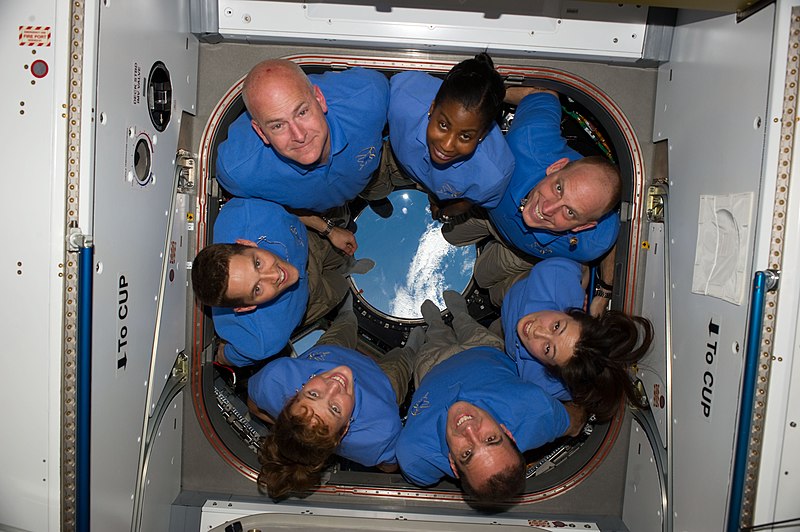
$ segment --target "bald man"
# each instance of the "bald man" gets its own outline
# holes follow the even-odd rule
[[[474,244],[487,237],[493,237],[476,261],[474,274],[476,283],[489,290],[492,301],[499,307],[508,288],[543,258],[562,257],[585,263],[605,257],[600,270],[602,284],[610,290],[601,289],[598,294],[601,303],[607,304],[613,279],[613,247],[619,231],[619,217],[615,209],[621,194],[621,181],[618,169],[602,157],[583,157],[568,146],[561,134],[561,109],[557,92],[533,87],[512,87],[507,90],[505,102],[517,105],[515,116],[506,138],[516,160],[516,167],[510,183],[497,207],[486,210],[488,216],[473,218],[462,224],[443,228],[444,237],[453,245]],[[599,302],[593,301],[593,311]]]
[[[333,211],[361,193],[365,199],[372,199],[368,191],[364,191],[380,161],[383,131],[388,109],[389,83],[381,72],[359,68],[307,76],[298,65],[290,61],[272,59],[261,62],[252,69],[244,80],[242,92],[247,112],[236,119],[228,130],[228,138],[220,146],[217,159],[217,179],[227,191],[236,196],[266,199],[281,204],[299,215],[304,224],[329,239],[334,246],[352,256],[357,247],[353,234],[334,223],[333,217],[341,217],[341,211]]]

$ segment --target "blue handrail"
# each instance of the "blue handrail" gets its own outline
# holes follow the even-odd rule
[[[90,446],[91,354],[92,312],[93,271],[93,247],[81,247],[79,250],[77,303],[78,307],[77,334],[76,394],[77,398],[76,423],[76,530],[80,532],[89,531],[90,487]]]
[[[745,475],[747,464],[748,445],[750,436],[755,389],[757,380],[759,353],[760,349],[764,310],[764,302],[767,291],[774,289],[777,279],[775,272],[767,270],[756,272],[753,281],[750,312],[748,320],[745,356],[739,419],[734,457],[734,461],[728,512],[727,532],[738,532],[740,525]]]

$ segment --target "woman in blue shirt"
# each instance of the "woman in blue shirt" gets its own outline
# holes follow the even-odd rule
[[[450,217],[464,213],[474,204],[490,208],[498,204],[513,173],[514,158],[495,120],[499,114],[505,94],[504,82],[487,54],[481,53],[454,66],[443,80],[422,72],[403,72],[391,77],[390,84],[389,124],[391,151],[402,170],[410,180],[420,185],[431,195],[433,218]]]
[[[628,369],[645,355],[653,341],[653,326],[646,318],[609,310],[598,319],[584,312],[585,293],[581,285],[581,265],[569,259],[553,258],[544,260],[535,265],[530,273],[515,283],[504,297],[501,318],[504,332],[505,350],[516,362],[519,375],[525,380],[537,383],[555,397],[564,401],[571,400],[582,406],[602,420],[612,417],[619,407],[620,400],[626,396],[632,401],[637,397]]]
[[[296,358],[284,357],[269,363],[248,381],[248,393],[251,412],[269,422],[275,421],[271,431],[264,439],[259,457],[262,466],[258,481],[259,485],[272,499],[310,489],[319,484],[323,472],[334,453],[360,464],[390,472],[397,470],[395,448],[401,427],[398,405],[405,397],[411,373],[411,354],[422,342],[424,336],[421,330],[410,336],[405,346],[389,352],[377,362],[355,350],[357,323],[355,315],[348,304],[316,345]]]

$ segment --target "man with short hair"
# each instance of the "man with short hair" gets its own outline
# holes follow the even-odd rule
[[[536,384],[524,381],[518,376],[515,363],[501,350],[503,341],[482,328],[475,334],[467,328],[472,321],[459,294],[445,292],[445,299],[454,317],[452,331],[443,323],[439,309],[429,300],[424,303],[422,309],[425,320],[429,325],[425,341],[414,361],[415,380],[418,384],[408,411],[408,417],[397,444],[398,463],[406,478],[417,485],[428,486],[437,483],[443,476],[455,476],[478,506],[507,501],[521,492],[525,482],[525,464],[521,452],[538,447],[564,434],[577,435],[585,419],[581,409],[560,403]]]
[[[320,233],[326,233],[333,245],[351,255],[355,252],[355,239],[350,232],[329,222],[331,209],[340,208],[361,193],[365,199],[373,199],[366,188],[379,164],[388,106],[389,83],[381,72],[360,68],[307,76],[298,65],[288,60],[270,59],[255,65],[244,80],[242,92],[247,111],[235,120],[228,130],[228,138],[219,147],[217,161],[217,179],[233,196],[262,198],[278,203],[297,212],[304,224]],[[376,199],[386,196],[381,191]]]
[[[517,105],[515,116],[506,138],[516,160],[516,167],[510,183],[498,206],[487,210],[487,218],[472,218],[462,224],[443,228],[444,237],[454,245],[474,244],[489,236],[493,237],[476,261],[474,275],[479,286],[489,289],[492,302],[499,306],[505,293],[515,280],[543,258],[563,257],[586,263],[606,256],[600,270],[602,283],[610,286],[613,281],[613,247],[619,231],[619,215],[614,209],[621,199],[621,179],[617,168],[603,157],[583,157],[568,146],[560,130],[561,110],[557,92],[533,87],[512,87],[507,89],[506,102]]]
[[[211,306],[213,323],[218,334],[226,342],[216,356],[220,363],[238,366],[248,365],[276,354],[287,344],[294,329],[302,323],[311,323],[328,313],[343,299],[350,287],[345,275],[349,273],[364,273],[373,263],[367,259],[358,261],[339,252],[315,234],[309,233],[299,219],[278,204],[258,199],[233,198],[224,205],[214,225],[214,243],[199,252],[192,265],[192,283],[195,294],[201,303]]]

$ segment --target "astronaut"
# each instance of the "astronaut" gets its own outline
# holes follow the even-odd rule
[[[427,486],[437,483],[443,476],[454,476],[460,480],[464,492],[480,504],[504,501],[522,492],[525,480],[525,463],[521,452],[538,447],[564,434],[577,435],[583,420],[572,422],[568,407],[552,397],[536,384],[525,382],[517,376],[513,361],[502,351],[491,347],[475,347],[456,354],[431,369],[423,378],[412,399],[407,420],[397,444],[397,458],[404,476],[416,485]]]
[[[432,213],[436,219],[443,215],[444,220],[465,212],[473,204],[489,207],[497,206],[514,170],[514,158],[496,122],[505,94],[502,77],[495,70],[491,59],[485,52],[454,66],[443,80],[425,73],[410,71],[397,74],[390,79],[389,121],[391,150],[385,148],[383,165],[399,163],[399,168],[393,171],[396,183],[398,173],[425,189],[432,197]],[[396,160],[387,162],[393,155]]]
[[[584,422],[583,411],[568,404],[563,404],[534,383],[525,382],[519,377],[513,360],[497,347],[502,341],[485,330],[476,334],[470,331],[466,305],[461,298],[463,308],[454,312],[454,325],[452,331],[443,323],[439,309],[429,300],[423,304],[422,313],[429,327],[423,344],[414,361],[415,382],[419,383],[411,402],[406,423],[397,442],[397,459],[404,476],[410,481],[421,486],[433,485],[445,476],[453,476],[459,479],[464,490],[478,507],[507,500],[523,491],[525,479],[525,463],[521,452],[538,447],[564,434],[577,435]],[[448,307],[458,308],[460,295],[453,292],[444,292]]]
[[[252,413],[274,425],[263,441],[259,458],[261,466],[258,485],[273,498],[281,498],[290,493],[298,493],[318,485],[332,453],[369,467],[375,466],[386,472],[397,471],[395,448],[401,428],[398,406],[406,397],[414,354],[424,338],[423,329],[417,329],[408,339],[404,347],[398,347],[382,356],[377,362],[355,350],[357,345],[357,320],[348,297],[330,327],[313,347],[296,358],[283,357],[269,363],[248,381],[248,404]]]
[[[613,209],[620,202],[621,180],[617,168],[602,157],[582,157],[568,146],[560,131],[561,108],[556,92],[534,87],[510,87],[506,93],[506,102],[517,105],[515,117],[506,138],[516,160],[516,167],[510,183],[498,205],[487,210],[487,217],[474,217],[462,224],[443,228],[443,236],[454,245],[474,244],[490,235],[494,238],[484,248],[475,265],[475,278],[480,287],[488,288],[493,303],[500,305],[508,288],[540,259],[551,257],[567,257],[579,262],[590,262],[605,256],[600,269],[603,286],[611,287],[613,274],[613,247],[619,231],[619,215]],[[611,293],[604,293],[605,304]]]
[[[293,330],[302,323],[311,323],[323,316],[341,302],[349,289],[349,283],[345,277],[349,273],[365,273],[374,263],[368,259],[356,260],[338,251],[314,233],[308,233],[298,218],[277,204],[259,199],[233,198],[224,205],[214,225],[214,243],[199,252],[192,265],[192,281],[194,292],[201,303],[211,306],[212,317],[217,333],[224,341],[217,354],[217,362],[241,367],[269,357],[280,351],[287,343]]]
[[[308,227],[327,237],[335,246],[351,256],[357,248],[354,234],[336,224],[335,218],[347,220],[344,204],[359,194],[371,200],[370,191],[365,189],[379,164],[389,96],[388,81],[382,73],[360,68],[308,76],[296,64],[286,60],[267,60],[256,65],[245,78],[242,93],[247,112],[235,120],[228,130],[228,137],[219,147],[217,161],[217,179],[234,196],[267,199],[293,209]]]
[[[514,284],[506,295],[502,306],[501,319],[506,353],[515,361],[520,376],[523,380],[537,383],[551,395],[563,401],[572,401],[602,421],[609,419],[618,411],[621,400],[626,397],[635,404],[637,396],[629,371],[631,366],[645,355],[653,340],[653,328],[649,320],[615,311],[606,312],[599,317],[592,316],[583,311],[586,295],[581,284],[581,265],[569,259],[561,258],[549,258],[537,263],[530,272]]]

